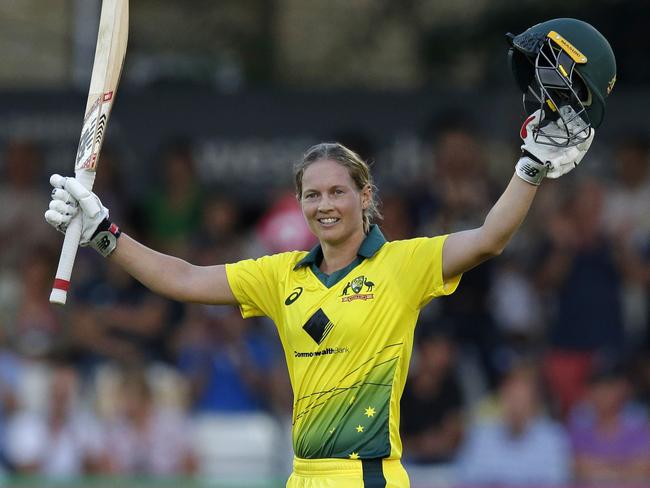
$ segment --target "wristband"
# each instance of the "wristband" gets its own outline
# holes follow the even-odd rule
[[[548,171],[548,165],[543,163],[533,155],[527,151],[523,151],[522,155],[515,166],[516,175],[525,181],[538,187]]]
[[[117,239],[121,236],[121,231],[117,225],[105,218],[98,226],[89,243],[91,247],[103,256],[108,257],[115,249],[117,245]]]

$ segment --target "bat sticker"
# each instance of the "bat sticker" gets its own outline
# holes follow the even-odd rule
[[[85,118],[78,148],[75,166],[75,171],[80,169],[89,170],[95,170],[97,155],[101,146],[110,109],[113,92],[106,92],[103,96],[98,97]]]

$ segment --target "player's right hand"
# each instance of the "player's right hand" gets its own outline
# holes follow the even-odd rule
[[[99,198],[92,192],[88,190],[77,180],[71,177],[67,178],[54,173],[50,178],[50,183],[53,187],[52,196],[48,209],[45,213],[45,220],[51,225],[64,234],[70,222],[80,209],[82,213],[82,229],[80,246],[90,246],[100,224],[109,218],[109,210],[103,206]]]

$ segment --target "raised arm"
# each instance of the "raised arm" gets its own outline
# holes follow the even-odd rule
[[[178,301],[211,304],[237,304],[227,280],[225,265],[197,266],[178,258],[160,253],[145,246],[122,232],[118,244],[108,259],[116,263],[153,292]]]
[[[45,215],[46,221],[64,233],[71,219],[80,208],[83,213],[83,227],[80,245],[90,246],[109,259],[119,265],[136,279],[153,291],[168,298],[180,301],[210,304],[233,304],[237,303],[228,283],[224,265],[206,266],[196,266],[178,258],[160,253],[143,245],[120,231],[116,226],[108,221],[108,212],[95,194],[87,190],[73,178],[64,178],[55,174],[50,181],[54,188],[49,208]]]
[[[443,278],[447,280],[464,272],[476,266],[486,260],[500,254],[520,226],[527,214],[536,193],[538,187],[529,183],[514,175],[504,192],[489,212],[482,226],[474,229],[452,233],[445,242],[443,249]]]
[[[523,124],[520,133],[522,140],[522,155],[515,167],[515,174],[504,192],[489,212],[482,226],[474,229],[451,234],[445,242],[443,249],[443,278],[447,280],[476,266],[484,261],[501,253],[522,223],[528,212],[540,183],[544,177],[557,178],[567,173],[577,166],[586,153],[593,139],[594,130],[590,128],[590,135],[586,141],[576,146],[558,147],[540,143],[534,139],[533,134],[540,122],[541,112],[536,110]],[[555,121],[547,125],[558,125]]]

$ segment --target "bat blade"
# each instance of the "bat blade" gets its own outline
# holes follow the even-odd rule
[[[75,176],[88,190],[92,190],[99,157],[122,69],[127,46],[129,5],[128,0],[103,0],[100,19],[97,42],[83,124],[75,162]],[[65,304],[70,283],[70,279],[82,230],[80,211],[72,220],[67,229],[50,298],[50,303]]]

